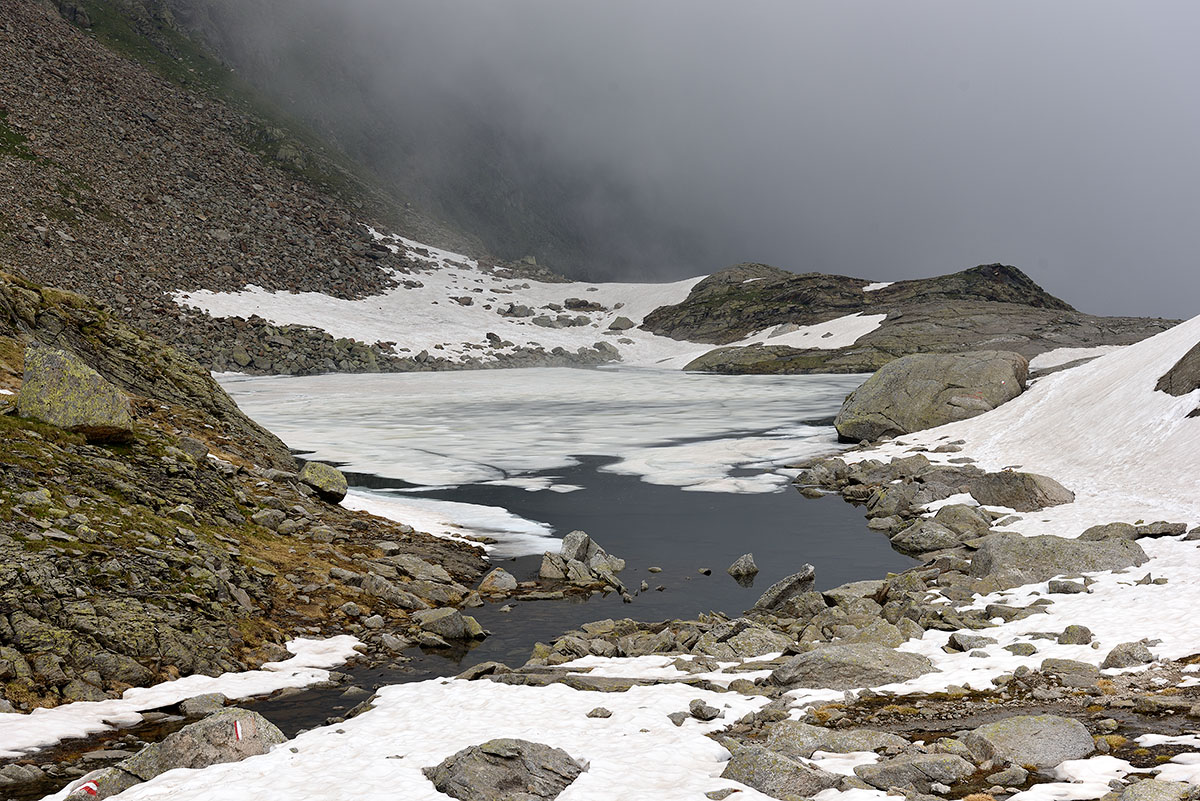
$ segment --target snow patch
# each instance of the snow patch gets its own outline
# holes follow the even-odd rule
[[[233,700],[265,695],[285,688],[301,687],[328,680],[328,668],[341,664],[354,653],[354,647],[360,643],[354,636],[342,635],[324,640],[298,639],[286,644],[294,656],[288,660],[263,664],[258,670],[225,674],[215,677],[194,675],[148,687],[131,688],[119,699],[91,702],[76,702],[49,709],[37,709],[28,714],[0,713],[0,758],[16,758],[28,751],[49,746],[66,739],[83,737],[110,729],[136,725],[142,721],[141,712],[172,705],[193,696],[219,692]]]
[[[867,285],[862,288],[862,292],[870,292],[879,290],[885,288],[894,284],[896,282],[875,282]]]

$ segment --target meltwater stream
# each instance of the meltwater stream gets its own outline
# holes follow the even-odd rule
[[[497,540],[488,557],[523,581],[536,577],[542,550],[556,550],[559,536],[580,528],[628,565],[619,578],[633,591],[645,580],[650,588],[625,605],[614,593],[580,601],[511,602],[469,610],[492,635],[471,648],[449,653],[408,652],[409,661],[353,673],[355,683],[366,688],[454,674],[484,660],[523,664],[535,642],[549,640],[585,622],[614,616],[654,621],[718,611],[737,616],[771,583],[809,562],[816,566],[818,588],[885,575],[913,564],[866,527],[861,511],[835,497],[805,499],[789,486],[785,464],[838,449],[830,419],[862,376],[708,376],[653,370],[542,370],[289,378],[222,377],[222,382],[246,412],[305,456],[341,464],[355,488],[347,504],[385,514],[429,531],[482,533]],[[339,689],[309,691],[255,705],[289,734],[354,705]],[[735,557],[752,551],[761,570],[752,586],[741,586],[724,572]]]

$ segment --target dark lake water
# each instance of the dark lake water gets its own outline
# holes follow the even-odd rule
[[[559,482],[580,485],[585,489],[566,494],[478,484],[420,494],[424,497],[503,507],[524,518],[547,523],[560,534],[580,528],[612,554],[627,560],[620,578],[632,592],[645,580],[651,587],[627,605],[615,593],[586,600],[510,602],[511,612],[501,612],[502,603],[469,610],[492,635],[473,647],[449,652],[426,652],[415,648],[405,654],[411,661],[350,671],[357,685],[369,689],[384,685],[456,674],[469,666],[492,659],[517,666],[528,659],[532,646],[592,620],[627,617],[646,622],[689,617],[716,610],[734,616],[747,609],[771,583],[798,570],[805,562],[815,565],[818,589],[828,589],[846,582],[874,578],[910,567],[914,561],[892,550],[884,535],[867,530],[862,510],[833,495],[809,500],[790,488],[778,493],[742,494],[685,491],[675,487],[649,484],[635,477],[598,471],[607,458],[582,456],[579,466],[552,471]],[[254,705],[289,734],[321,723],[358,702],[342,698],[342,689],[314,690]],[[751,586],[742,586],[724,571],[738,556],[752,552],[761,571]],[[496,561],[520,580],[535,579],[541,560],[539,555]],[[402,482],[352,474],[350,483],[377,491],[406,486]]]

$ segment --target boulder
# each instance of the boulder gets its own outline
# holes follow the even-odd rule
[[[1075,494],[1051,478],[1037,474],[1012,471],[1002,471],[995,473],[987,473],[972,480],[967,487],[972,497],[982,505],[1007,507],[1019,512],[1037,511],[1044,508],[1074,502]]]
[[[624,331],[632,328],[636,325],[632,320],[625,316],[618,316],[608,325],[608,330],[617,331]]]
[[[1162,375],[1156,384],[1155,389],[1177,397],[1189,394],[1200,386],[1200,342],[1193,347],[1166,373]]]
[[[859,751],[877,751],[888,748],[903,748],[909,744],[903,737],[887,732],[868,729],[846,730],[832,729],[791,720],[784,720],[769,727],[767,739],[765,745],[769,749],[794,758],[810,758],[817,750],[838,753],[845,753]]]
[[[1078,541],[1129,540],[1136,540],[1139,536],[1137,527],[1131,524],[1120,522],[1091,526],[1078,537]]]
[[[1099,668],[1092,664],[1074,660],[1055,658],[1044,659],[1039,669],[1044,673],[1056,677],[1064,687],[1083,688],[1094,686],[1100,678]]]
[[[248,757],[267,753],[271,747],[284,742],[286,738],[278,728],[256,712],[238,708],[227,708],[189,725],[170,735],[160,742],[146,746],[137,754],[118,764],[117,768],[136,777],[142,781],[147,781],[168,770],[179,768],[197,769],[216,764],[238,761]]]
[[[463,617],[457,609],[449,608],[436,608],[434,609],[420,610],[413,612],[411,616],[423,630],[433,633],[447,640],[459,640],[468,638],[467,628]]]
[[[1084,725],[1077,720],[1053,715],[1026,715],[1012,717],[978,727],[963,738],[966,745],[983,759],[1039,768],[1055,767],[1065,760],[1080,759],[1092,754],[1094,750],[1093,738]]]
[[[759,571],[755,562],[752,554],[746,553],[736,559],[727,569],[727,573],[735,578],[744,578],[756,575]]]
[[[815,580],[815,568],[810,564],[804,564],[799,572],[786,577],[773,584],[761,595],[752,608],[752,612],[774,612],[783,606],[794,596],[813,591]]]
[[[1017,396],[1024,390],[1028,371],[1028,362],[1022,355],[1005,351],[979,351],[962,354],[914,354],[889,362],[877,371],[860,387],[848,396],[835,419],[835,426],[841,440],[854,442],[910,433],[969,418],[990,410]]]
[[[17,396],[17,410],[19,415],[84,435],[89,441],[103,443],[129,442],[134,436],[129,398],[71,352],[39,346],[31,346],[25,350],[24,382]]]
[[[933,519],[921,519],[899,532],[891,538],[891,544],[896,550],[909,555],[917,555],[955,547],[963,541],[964,537]]]
[[[962,504],[950,504],[938,509],[932,520],[961,535],[963,539],[971,539],[988,535],[990,528],[990,521],[978,507]]]
[[[183,700],[179,705],[181,714],[187,717],[196,717],[210,715],[223,709],[229,699],[222,693],[209,693],[195,696]]]
[[[496,567],[485,576],[479,586],[479,592],[490,594],[503,594],[516,589],[518,585],[516,578],[502,568]]]
[[[1131,784],[1122,791],[1116,801],[1179,801],[1192,795],[1193,785],[1182,782],[1165,781],[1156,779],[1147,779]]]
[[[1104,669],[1133,667],[1142,664],[1146,664],[1154,661],[1154,656],[1142,641],[1121,643],[1114,647],[1106,656],[1100,667]]]
[[[1091,542],[1065,539],[1051,535],[1024,537],[1018,534],[998,533],[985,538],[971,560],[970,573],[973,577],[993,577],[998,581],[997,589],[1044,581],[1059,575],[1121,569],[1145,563],[1149,558],[1137,543],[1124,540],[1110,540]]]
[[[101,801],[116,795],[141,783],[142,779],[117,767],[108,767],[86,774],[68,785],[71,788],[66,796],[69,801]]]
[[[933,671],[934,667],[931,661],[922,655],[899,651],[872,643],[828,644],[791,658],[771,673],[770,682],[789,688],[799,687],[843,690],[864,687],[872,687],[905,681]]]
[[[796,797],[811,798],[823,790],[837,786],[840,777],[757,745],[745,744],[736,749],[720,777],[739,782],[775,798]]]
[[[853,771],[862,780],[881,790],[886,790],[893,787],[912,790],[922,793],[930,793],[932,783],[951,785],[972,775],[975,771],[975,765],[958,755],[946,753],[904,754],[878,763],[856,766]]]
[[[313,489],[319,497],[331,503],[340,503],[346,496],[348,489],[347,481],[343,473],[335,467],[319,462],[306,462],[298,476],[299,480]]]
[[[554,799],[588,768],[562,750],[543,744],[517,739],[495,739],[457,752],[436,766],[425,768],[424,772],[439,792],[461,801],[534,801]]]

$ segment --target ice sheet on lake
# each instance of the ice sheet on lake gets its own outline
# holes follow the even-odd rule
[[[522,518],[500,507],[455,502],[410,495],[352,489],[341,504],[351,509],[366,511],[381,517],[410,525],[421,531],[446,538],[477,543],[470,537],[479,536],[495,539],[496,543],[482,546],[493,556],[502,557],[531,555],[557,549],[552,530],[544,524]]]
[[[779,475],[765,478],[730,477],[739,467],[767,473],[779,464],[839,449],[832,426],[798,426],[802,421],[829,417],[847,394],[861,383],[863,376],[713,376],[649,369],[527,369],[523,370],[257,378],[229,375],[220,377],[223,385],[247,413],[292,446],[350,471],[387,477],[417,485],[451,485],[520,482],[532,473],[571,467],[580,455],[596,455],[619,460],[610,470],[660,484],[720,491],[773,491],[784,481]]]

